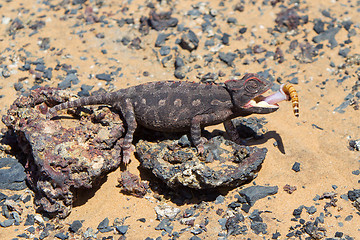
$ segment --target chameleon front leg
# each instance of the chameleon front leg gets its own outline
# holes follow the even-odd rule
[[[209,115],[197,115],[199,116],[195,116],[191,121],[191,126],[190,131],[191,139],[193,143],[197,149],[200,154],[202,154],[204,151],[204,147],[203,145],[204,143],[201,138],[201,125],[208,117],[209,119]]]
[[[123,106],[121,107],[123,116],[127,126],[127,130],[124,138],[122,147],[123,157],[123,162],[127,165],[130,161],[130,155],[132,151],[132,147],[133,135],[137,127],[137,123],[136,121],[134,109],[130,99],[125,99]]]
[[[233,124],[231,120],[231,119],[224,121],[223,125],[227,133],[233,142],[240,144],[241,140],[240,141],[240,136],[236,128]]]

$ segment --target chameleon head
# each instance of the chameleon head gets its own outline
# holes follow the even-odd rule
[[[262,114],[270,113],[275,111],[280,107],[276,104],[270,104],[266,101],[262,101],[266,98],[261,95],[272,87],[272,83],[268,81],[260,79],[256,74],[252,74],[248,73],[240,80],[230,80],[225,82],[226,89],[229,91],[232,98],[233,103],[235,107],[249,113],[258,113]]]

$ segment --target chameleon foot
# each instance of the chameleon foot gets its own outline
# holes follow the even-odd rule
[[[129,164],[131,159],[130,157],[132,152],[135,150],[135,147],[131,145],[131,147],[122,150],[123,154],[122,160],[125,165]]]

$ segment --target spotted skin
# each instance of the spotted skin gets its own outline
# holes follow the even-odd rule
[[[46,117],[49,119],[56,115],[59,110],[89,105],[110,105],[122,115],[126,125],[127,129],[122,145],[123,155],[123,161],[126,165],[130,160],[131,146],[134,132],[138,125],[154,130],[164,132],[190,132],[191,140],[201,154],[204,150],[201,135],[201,130],[207,126],[223,123],[227,132],[233,141],[239,142],[239,135],[232,123],[231,119],[242,116],[246,116],[254,113],[263,114],[274,112],[278,108],[252,107],[244,107],[250,100],[258,96],[270,88],[271,84],[267,81],[261,80],[254,74],[247,74],[240,80],[232,80],[226,81],[224,85],[209,84],[181,81],[169,81],[153,82],[131,87],[114,92],[93,96],[81,98],[74,101],[62,103],[49,109]]]

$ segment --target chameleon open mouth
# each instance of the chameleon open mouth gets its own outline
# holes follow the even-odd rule
[[[286,100],[286,96],[283,94],[279,94],[279,92],[275,92],[275,93],[266,97],[262,95],[260,95],[250,100],[244,107],[245,108],[254,108],[252,107],[261,108],[279,108],[279,106],[277,103],[281,101]]]
[[[247,108],[258,108],[265,109],[265,108],[269,110],[272,109],[276,110],[275,109],[279,108],[278,104],[277,103],[282,101],[287,100],[292,102],[293,111],[295,116],[299,118],[299,104],[298,95],[295,89],[291,84],[287,83],[281,85],[279,90],[276,92],[266,97],[260,95],[249,101],[244,107]]]
[[[279,105],[275,102],[270,102],[266,100],[273,95],[270,95],[269,97],[265,97],[261,95],[258,96],[248,102],[244,107],[247,108],[255,107],[268,108],[279,108]]]

